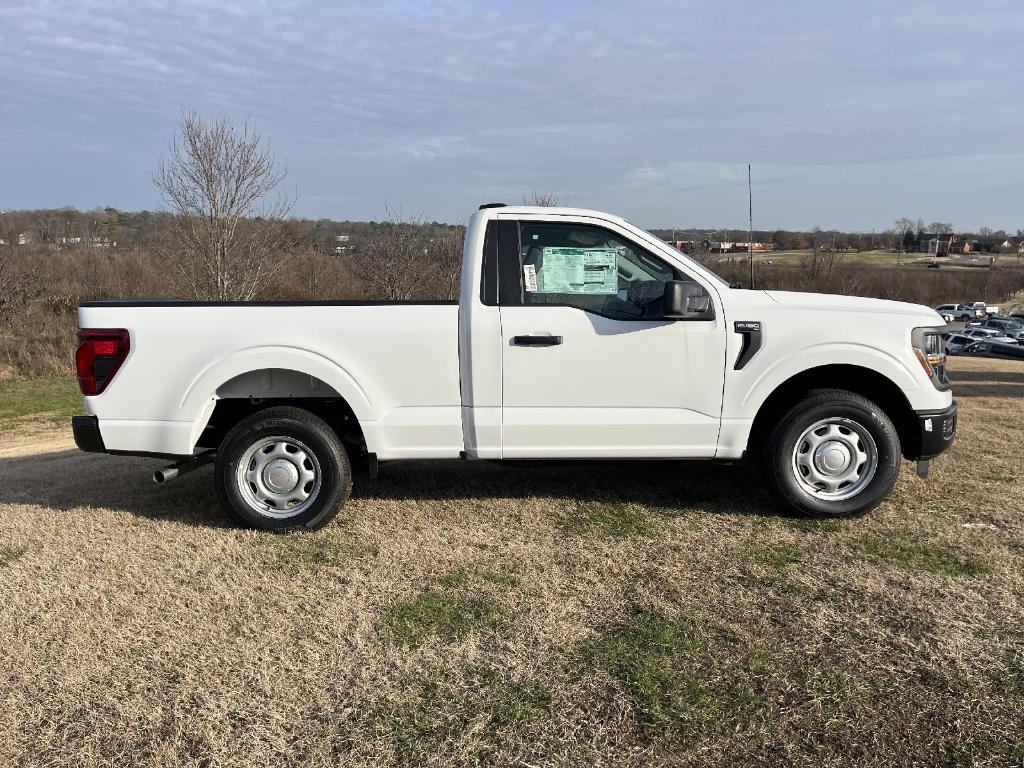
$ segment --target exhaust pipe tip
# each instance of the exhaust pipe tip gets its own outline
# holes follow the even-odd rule
[[[162,484],[175,478],[178,474],[178,469],[173,467],[168,467],[154,471],[152,479],[155,484]]]
[[[188,458],[154,471],[152,478],[154,483],[161,484],[168,482],[196,468],[213,462],[216,457],[216,450],[208,450],[196,456]]]

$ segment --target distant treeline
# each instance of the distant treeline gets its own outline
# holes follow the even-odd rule
[[[22,210],[0,211],[0,242],[7,244],[35,245],[56,249],[79,247],[111,247],[121,249],[145,248],[154,246],[165,237],[171,218],[170,214],[150,211],[128,212],[109,207],[82,211],[69,207],[57,209]],[[290,218],[287,223],[293,236],[302,247],[321,253],[339,253],[371,238],[392,225],[391,220],[362,222],[343,220]],[[441,232],[463,229],[459,226],[435,222],[423,222],[417,219],[417,224]]]
[[[127,248],[152,246],[166,230],[170,214],[147,211],[122,211],[108,206],[82,211],[69,207],[56,209],[12,210],[0,212],[0,242],[43,245],[59,248],[75,245]],[[753,242],[770,244],[777,250],[800,250],[809,249],[849,251],[889,250],[896,251],[922,247],[921,236],[935,233],[946,235],[955,232],[952,224],[900,218],[893,226],[882,231],[871,233],[814,228],[807,230],[753,230]],[[295,236],[304,247],[323,253],[337,252],[339,248],[352,247],[390,224],[390,220],[368,221],[293,218],[288,221]],[[675,228],[654,228],[651,233],[667,241],[701,242],[748,241],[752,234],[745,229]],[[1007,240],[1015,246],[1024,239],[1024,229],[1011,233],[982,227],[978,232],[962,231],[955,234],[957,241],[978,241],[998,246]],[[460,226],[438,222],[423,222],[418,222],[442,231]],[[349,237],[348,243],[337,241],[339,237]]]

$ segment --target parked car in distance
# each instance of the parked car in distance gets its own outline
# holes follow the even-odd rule
[[[961,333],[950,334],[946,339],[943,347],[948,355],[959,355],[965,347],[977,342],[979,340]]]
[[[968,302],[967,306],[973,309],[977,318],[986,316],[988,313],[988,307],[986,303],[981,301],[975,301],[973,302]]]
[[[1017,341],[1024,339],[1024,325],[1014,319],[998,317],[990,317],[982,324],[981,328],[995,330]]]
[[[932,262],[927,265],[928,270],[929,269],[939,269],[943,266],[940,263],[936,262]]]
[[[934,309],[946,322],[961,321],[966,321],[976,317],[974,310],[966,307],[966,305],[958,304],[943,304]]]
[[[959,355],[1006,359],[1011,359],[1024,361],[1024,346],[1017,344],[1008,344],[989,341],[977,341],[961,349]]]
[[[1005,334],[1000,330],[993,328],[987,328],[983,327],[973,327],[965,329],[961,334],[976,341],[981,340],[993,341],[1001,343],[1016,343],[1016,339]]]

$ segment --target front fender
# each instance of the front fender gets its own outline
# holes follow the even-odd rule
[[[876,346],[844,341],[812,345],[770,360],[761,368],[749,372],[756,376],[743,390],[742,396],[736,400],[734,413],[727,414],[729,418],[752,419],[770,395],[787,380],[810,369],[833,365],[847,365],[868,369],[886,377],[902,391],[914,409],[936,408],[936,396],[940,394],[926,381],[927,389],[923,388],[924,372],[911,366],[917,361],[906,360]]]

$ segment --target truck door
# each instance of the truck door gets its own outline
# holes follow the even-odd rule
[[[502,372],[501,442],[503,458],[606,457],[713,457],[720,427],[726,337],[725,320],[716,292],[707,290],[716,309],[714,319],[696,321],[664,320],[662,302],[668,280],[694,280],[674,264],[633,241],[627,232],[599,220],[520,219],[502,221],[499,241]],[[514,274],[519,284],[512,286],[506,278]]]

